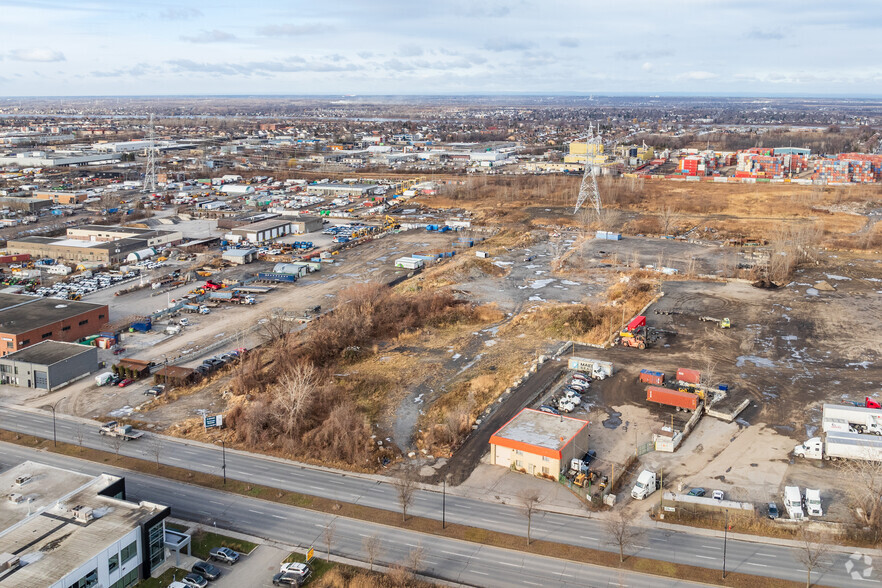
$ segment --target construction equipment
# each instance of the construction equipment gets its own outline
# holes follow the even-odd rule
[[[699,319],[700,321],[709,322],[714,322],[718,324],[720,328],[726,329],[727,328],[731,328],[731,322],[729,318],[718,319],[718,318],[707,316],[700,316]]]
[[[619,334],[621,346],[643,349],[646,349],[646,340],[644,336],[629,332],[622,331]]]
[[[386,215],[384,219],[384,223],[383,230],[392,230],[400,228],[400,224],[392,216]]]

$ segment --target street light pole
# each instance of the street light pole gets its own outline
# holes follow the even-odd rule
[[[58,400],[55,404],[51,405],[52,414],[53,418],[53,447],[57,447],[56,423],[56,418],[55,414],[56,412],[56,408],[59,403],[67,397],[63,397]]]
[[[442,529],[444,529],[446,524],[446,475],[443,480],[442,493]]]
[[[222,449],[223,463],[222,467],[223,475],[223,484],[226,485],[226,476],[225,449],[225,441],[221,440],[222,445]]]
[[[726,577],[726,550],[727,542],[728,520],[728,515],[729,517],[728,509],[726,509],[725,525],[724,530],[724,542],[723,565],[722,578],[725,579]]]

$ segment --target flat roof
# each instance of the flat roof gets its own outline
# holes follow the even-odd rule
[[[490,443],[518,449],[525,449],[530,452],[551,457],[559,458],[561,450],[582,430],[587,426],[588,421],[564,416],[551,414],[529,408],[525,408],[491,436]]]
[[[238,231],[243,232],[257,232],[282,226],[291,224],[291,220],[285,219],[269,219],[237,227],[232,230],[234,232]]]
[[[75,318],[86,312],[101,309],[108,309],[107,305],[95,304],[75,301],[10,294],[0,294],[0,333],[17,334],[40,328],[41,326]],[[95,328],[96,332],[101,325],[96,324]]]
[[[51,340],[47,340],[14,352],[2,358],[2,360],[17,361],[45,365],[50,365],[85,353],[94,352],[96,348],[75,343],[62,342]]]
[[[158,514],[167,507],[146,502],[136,503],[104,496],[102,492],[121,478],[107,474],[91,476],[30,461],[18,465],[0,474],[0,491],[4,494],[21,494],[20,503],[5,499],[0,502],[0,553],[14,554],[27,564],[0,574],[0,585],[21,588],[42,588],[53,585],[135,529],[144,521]],[[74,517],[75,506],[82,512],[91,508],[92,517],[81,520]],[[21,485],[16,483],[16,478],[25,475],[31,478]]]
[[[75,230],[81,230],[101,232],[114,233],[139,234],[150,232],[151,229],[118,226],[112,225],[81,225],[83,226],[72,227],[68,228],[68,231]]]
[[[57,246],[75,248],[83,248],[109,250],[120,248],[120,252],[134,249],[147,248],[147,240],[144,238],[126,238],[109,241],[90,241],[79,239],[58,238],[34,236],[31,236],[18,239],[10,239],[7,246],[14,246],[15,243],[34,244],[49,246]]]

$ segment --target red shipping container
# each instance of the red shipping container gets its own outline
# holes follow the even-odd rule
[[[661,404],[671,406],[689,411],[693,411],[697,409],[699,399],[696,394],[670,389],[653,386],[647,386],[647,400]]]
[[[643,383],[655,385],[660,386],[664,384],[664,373],[659,371],[654,371],[643,369],[639,374],[639,381]]]
[[[685,383],[698,384],[700,383],[700,372],[697,370],[682,368],[678,368],[677,373],[677,380]]]

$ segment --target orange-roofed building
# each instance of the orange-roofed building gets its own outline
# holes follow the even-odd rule
[[[520,412],[490,437],[491,448],[490,463],[513,469],[537,476],[549,476],[555,479],[567,468],[573,458],[582,458],[588,449],[588,421],[565,416],[552,414],[527,408]]]

